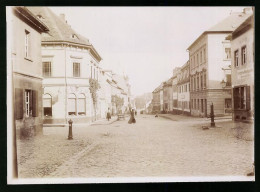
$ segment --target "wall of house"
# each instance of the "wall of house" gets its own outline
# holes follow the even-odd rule
[[[232,65],[232,88],[240,86],[250,86],[250,110],[248,111],[242,111],[244,110],[238,111],[234,110],[234,115],[233,119],[236,119],[236,115],[242,118],[250,119],[254,117],[254,99],[255,101],[254,92],[254,40],[254,28],[250,28],[249,30],[242,34],[238,37],[236,39],[232,40],[231,47],[232,53],[231,51]],[[241,48],[246,45],[246,52],[247,54],[246,59],[246,63],[245,65],[241,65]],[[237,67],[234,66],[234,53],[235,49],[239,51],[239,66]],[[234,98],[233,97],[233,102],[234,102]],[[233,104],[233,109],[234,107],[234,103]]]
[[[17,137],[27,137],[36,135],[42,133],[42,101],[41,97],[42,93],[42,79],[41,48],[40,50],[41,40],[41,34],[24,21],[23,21],[14,14],[11,21],[12,23],[12,34],[8,34],[7,33],[8,37],[12,37],[11,51],[12,55],[12,61],[11,65],[13,66],[14,95],[15,101],[15,114],[19,111],[23,114],[21,118],[16,120]],[[37,91],[36,102],[36,117],[30,116],[26,118],[25,95],[25,89]],[[29,41],[29,57],[25,57],[25,30],[30,32]],[[15,94],[17,89],[21,89],[21,94],[19,98]],[[17,105],[18,102],[22,105]]]
[[[163,111],[163,89],[161,89],[160,92],[160,111]]]
[[[91,76],[91,65],[92,67],[92,77],[94,78],[94,68],[98,71],[97,65],[98,65],[94,58],[90,55],[88,50],[74,47],[58,45],[53,45],[49,46],[43,45],[42,50],[43,61],[49,61],[53,64],[51,64],[52,77],[45,77],[43,81],[44,94],[50,94],[52,98],[53,102],[52,111],[52,117],[44,117],[44,123],[66,123],[67,119],[72,119],[76,123],[82,123],[86,122],[93,121],[95,116],[93,107],[93,103],[91,95],[89,89],[89,79]],[[85,109],[86,115],[68,115],[68,108],[67,106],[69,94],[73,94],[76,95],[76,101],[78,98],[79,94],[84,94],[86,101]],[[73,77],[73,62],[77,62],[80,63],[80,77]],[[101,118],[101,112],[104,108],[104,102],[98,101],[97,106],[96,114],[96,118]],[[100,83],[101,76],[99,72],[99,81]],[[97,74],[95,76],[97,79]],[[76,104],[76,108],[78,107]]]

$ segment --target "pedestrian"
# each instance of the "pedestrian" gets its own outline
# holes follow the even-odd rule
[[[110,108],[108,108],[107,117],[106,117],[108,121],[112,118],[111,117]]]
[[[135,117],[137,115],[137,111],[135,109]]]
[[[132,109],[130,114],[130,118],[128,122],[129,124],[136,123],[136,121],[134,116],[135,112],[134,114],[134,109]]]

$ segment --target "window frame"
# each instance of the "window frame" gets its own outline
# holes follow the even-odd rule
[[[24,57],[26,58],[30,58],[30,35],[31,37],[30,32],[31,31],[25,30],[25,48],[24,46],[25,50],[24,49],[25,53],[24,51]]]
[[[248,64],[247,63],[247,49],[246,45],[245,45],[241,47],[241,66]]]
[[[42,61],[43,73],[43,77],[52,77],[52,62],[50,61]],[[49,68],[48,66],[49,71],[49,75],[46,75],[45,70],[46,69],[45,66],[46,63],[49,63]]]
[[[73,61],[73,77],[81,77],[81,72],[80,67],[81,63],[77,61]],[[77,68],[78,66],[77,71],[75,70],[76,66],[77,65],[78,65]]]
[[[43,113],[44,117],[52,117],[52,97],[49,93],[45,93],[44,95],[43,93],[43,103],[44,105],[44,100],[49,99],[51,104],[51,107],[44,107],[43,105]],[[45,108],[50,108],[50,112],[51,110],[50,115],[45,115]],[[50,96],[47,98],[48,97],[44,98],[44,96]]]
[[[238,49],[234,51],[234,67],[239,67],[239,49]]]

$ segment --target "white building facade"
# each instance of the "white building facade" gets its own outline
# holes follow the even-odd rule
[[[42,48],[43,80],[43,103],[44,123],[51,124],[62,124],[67,123],[70,118],[75,123],[82,123],[96,120],[96,119],[101,117],[101,104],[100,99],[98,99],[97,106],[97,110],[94,110],[92,96],[89,89],[89,78],[95,79],[100,82],[101,71],[99,65],[101,57],[87,39],[76,33],[73,30],[67,23],[63,14],[59,17],[54,14],[49,8],[43,7],[31,7],[30,10],[34,13],[51,29],[49,34],[42,37]],[[99,97],[101,94],[97,93]]]

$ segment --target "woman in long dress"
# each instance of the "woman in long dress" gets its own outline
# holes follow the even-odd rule
[[[110,108],[108,108],[107,117],[106,117],[108,121],[112,118],[111,117]]]
[[[134,109],[132,109],[130,114],[130,118],[128,122],[129,124],[136,123],[136,121],[134,115]]]

